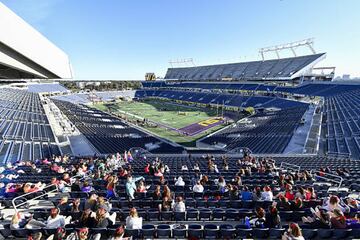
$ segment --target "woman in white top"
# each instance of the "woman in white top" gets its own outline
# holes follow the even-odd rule
[[[273,194],[270,187],[269,186],[265,186],[262,193],[261,194],[261,200],[268,201],[273,201]]]
[[[173,211],[176,212],[185,212],[186,208],[184,201],[183,203],[183,198],[180,196],[179,196],[176,198],[176,202],[173,207]]]
[[[203,193],[204,189],[203,185],[199,182],[201,181],[199,181],[194,185],[193,190],[193,192],[198,193]]]
[[[48,218],[46,225],[47,228],[51,228],[55,229],[60,227],[64,227],[66,223],[65,224],[65,220],[64,216],[60,215],[59,212],[60,212],[58,208],[52,208],[50,212],[50,216]]]
[[[138,214],[136,208],[131,208],[129,215],[126,219],[126,228],[129,229],[141,229],[142,227],[142,217],[138,217]]]
[[[175,183],[175,186],[185,186],[185,182],[183,180],[181,176],[180,175]]]

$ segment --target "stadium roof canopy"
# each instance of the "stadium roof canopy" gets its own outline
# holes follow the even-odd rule
[[[291,80],[300,77],[308,72],[320,61],[326,57],[326,53],[319,53],[321,54],[316,54],[296,57],[258,61],[236,63],[202,66],[178,68],[169,68],[164,79],[183,80],[247,80],[251,81],[264,80]]]
[[[25,78],[29,79],[34,78],[72,78],[72,71],[68,56],[61,50],[40,33],[0,2],[0,78],[5,79],[20,79]]]

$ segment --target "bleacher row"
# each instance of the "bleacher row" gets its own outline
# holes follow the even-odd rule
[[[168,90],[137,90],[135,94],[135,98],[144,98],[153,97],[164,98],[172,100],[180,100],[186,102],[198,103],[205,104],[214,104],[227,106],[234,107],[249,107],[283,108],[301,107],[308,106],[308,104],[301,102],[284,99],[270,97],[260,96],[245,96],[238,94],[215,93],[211,92],[180,91]]]
[[[96,109],[93,109],[84,105],[78,105],[68,102],[56,100],[53,100],[56,105],[94,146],[101,154],[106,154],[120,152],[120,153],[133,147],[138,147],[145,148],[149,144],[158,145],[156,149],[150,150],[153,152],[182,152],[182,147],[175,147],[147,134],[108,114]]]
[[[323,108],[323,126],[325,137],[327,141],[327,153],[333,155],[340,155],[348,157],[359,158],[360,156],[360,110],[359,112],[360,103],[359,90],[357,90],[327,98],[325,100]]]
[[[299,125],[303,116],[306,111],[307,107],[300,108],[297,108],[281,110],[276,112],[264,113],[257,114],[246,119],[248,121],[244,122],[238,123],[216,133],[201,140],[201,142],[212,145],[226,145],[225,150],[233,150],[233,149],[246,147],[251,149],[255,153],[282,153],[288,144],[294,132]]]
[[[165,76],[165,79],[190,80],[220,80],[224,78],[228,78],[234,80],[262,80],[271,79],[288,80],[296,73],[323,56],[324,53],[312,55],[288,58],[260,61],[226,64],[193,67],[177,68],[169,68]]]
[[[360,86],[359,84],[348,84],[339,82],[327,83],[310,83],[306,82],[302,84],[295,87],[285,86],[281,86],[266,84],[253,83],[239,82],[240,83],[232,82],[192,82],[187,81],[181,82],[161,81],[157,81],[153,82],[149,81],[150,82],[142,82],[143,89],[165,89],[182,90],[197,89],[214,90],[212,91],[220,90],[226,92],[250,91],[280,93],[295,94],[311,96],[320,96],[325,97],[332,96],[350,91],[359,90]]]
[[[53,154],[59,154],[60,152],[56,145],[54,136],[42,106],[42,104],[38,94],[16,89],[6,88],[0,88],[0,160],[3,165],[8,161],[12,161],[20,159],[31,160],[49,157]]]
[[[60,84],[55,82],[53,83],[49,83],[31,84],[27,85],[27,89],[29,92],[36,93],[64,93],[69,92],[69,90]]]

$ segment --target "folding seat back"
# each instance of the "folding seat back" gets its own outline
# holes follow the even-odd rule
[[[236,232],[236,236],[241,239],[246,238],[244,239],[249,238],[252,236],[252,229],[250,228],[246,228],[235,226]]]
[[[220,236],[225,239],[232,239],[234,238],[236,234],[236,230],[232,225],[228,224],[222,224],[224,225],[220,225]]]
[[[156,229],[157,237],[160,238],[170,238],[171,236],[171,227],[167,224],[161,224],[157,226],[157,231]]]
[[[256,239],[264,239],[268,238],[269,234],[269,228],[253,228],[252,231],[252,236]]]
[[[223,220],[225,216],[225,212],[226,214],[225,210],[221,209],[214,209],[212,213],[213,220],[218,219]]]
[[[183,225],[174,225],[172,230],[173,236],[173,238],[182,238],[182,239],[186,237],[187,230],[185,226]]]
[[[281,239],[283,234],[285,233],[286,229],[284,228],[272,228],[271,230],[270,228],[269,234],[269,238],[274,239]]]
[[[125,229],[125,236],[128,237],[133,237],[131,238],[136,239],[140,237],[140,230],[138,229]]]
[[[11,235],[10,224],[4,224],[2,229],[1,227],[0,229],[0,233],[4,238],[5,239],[7,238]]]
[[[188,227],[188,237],[190,238],[201,239],[203,235],[203,233],[202,226],[198,224],[190,224]]]
[[[142,236],[145,238],[154,238],[155,232],[155,226],[151,224],[146,224],[142,226]]]
[[[317,236],[318,230],[319,229],[307,229],[303,228],[302,230],[303,236],[305,239],[313,239]]]
[[[209,238],[216,239],[218,237],[219,231],[218,226],[214,224],[207,224],[205,225],[204,226],[204,238]]]
[[[333,232],[333,238],[338,239],[346,239],[351,235],[352,231],[352,229],[334,229]]]
[[[171,211],[162,211],[160,214],[161,220],[164,221],[171,221],[173,214]]]
[[[12,235],[16,238],[27,238],[29,236],[30,232],[29,230],[25,229],[12,229],[11,231],[11,235]]]
[[[186,219],[186,212],[174,212],[174,220],[177,221],[185,221]]]
[[[186,213],[186,218],[188,222],[189,219],[193,219],[197,220],[198,219],[199,211],[195,209],[188,209]]]
[[[229,220],[238,220],[239,218],[239,211],[235,209],[227,209],[225,215],[226,219]]]
[[[152,210],[148,210],[147,212],[147,216],[149,221],[154,220],[158,221],[160,217],[160,214],[158,210],[150,209]]]
[[[211,219],[212,211],[209,209],[201,209],[199,212],[199,220],[203,220],[204,219],[209,220]]]

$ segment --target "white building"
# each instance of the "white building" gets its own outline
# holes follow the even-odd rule
[[[10,79],[39,78],[62,78],[69,79],[73,77],[70,61],[66,53],[61,50],[40,33],[0,2],[0,78]]]

